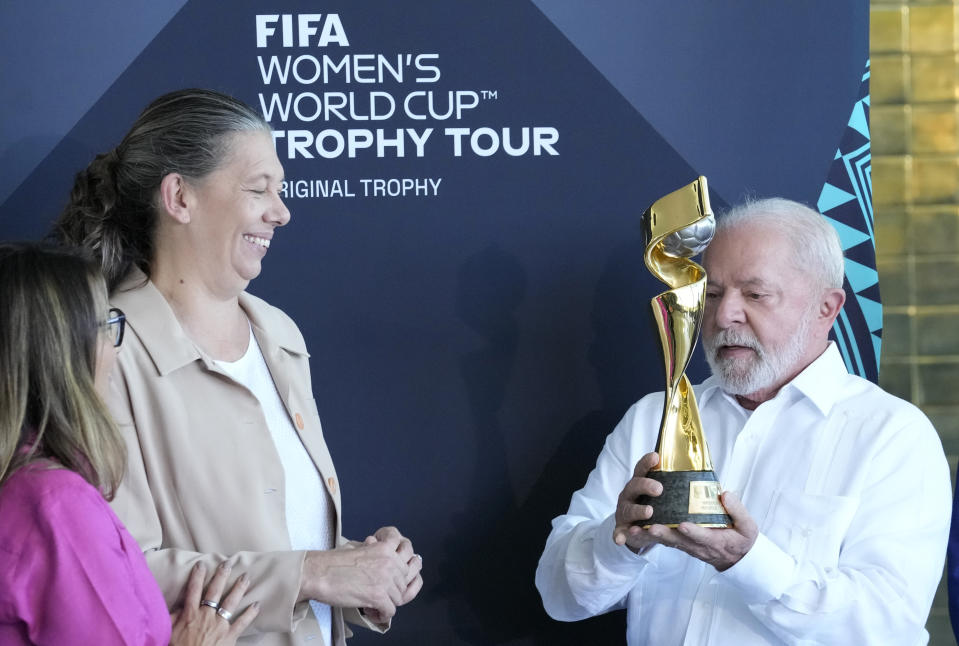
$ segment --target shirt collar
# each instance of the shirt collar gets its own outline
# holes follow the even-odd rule
[[[183,329],[166,299],[149,279],[140,270],[136,269],[111,295],[111,304],[127,312],[127,324],[137,336],[152,359],[159,374],[166,375],[197,360],[209,363],[209,359],[199,351]],[[250,320],[255,335],[263,350],[274,345],[294,354],[308,355],[304,342],[294,326],[288,323],[283,313],[244,291],[239,297],[239,304]]]
[[[840,396],[842,388],[841,382],[849,375],[835,342],[830,341],[825,351],[790,382],[785,385],[779,392],[793,388],[812,402],[823,415],[827,415]],[[711,376],[700,384],[697,394],[700,405],[705,407],[710,400],[722,391],[716,376]]]
[[[824,352],[789,383],[786,387],[791,387],[796,389],[812,402],[824,415],[828,415],[832,407],[837,403],[843,392],[843,381],[848,378],[849,374],[835,342],[830,341]]]
[[[697,404],[704,408],[712,398],[717,394],[722,392],[716,377],[711,375],[705,380],[695,389],[697,398]]]

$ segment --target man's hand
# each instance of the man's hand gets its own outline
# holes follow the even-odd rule
[[[727,491],[721,495],[720,499],[734,525],[729,528],[705,528],[689,522],[683,522],[675,529],[655,524],[647,530],[647,534],[656,542],[681,550],[700,560],[712,565],[719,571],[723,571],[736,564],[752,547],[758,535],[758,527],[742,503],[736,495]]]
[[[618,499],[615,518],[616,524],[613,534],[613,541],[618,545],[625,545],[635,553],[657,542],[681,550],[713,566],[719,571],[724,571],[739,561],[754,544],[758,533],[758,527],[738,497],[730,492],[724,492],[719,498],[733,522],[732,528],[705,528],[689,522],[681,523],[677,529],[655,524],[645,530],[637,524],[651,517],[654,511],[651,506],[637,503],[638,498],[643,495],[655,498],[662,494],[662,484],[645,476],[649,471],[659,463],[659,456],[654,452],[643,456],[635,466],[633,476],[626,484]]]
[[[412,600],[422,587],[421,569],[422,561],[413,551],[412,544],[393,527],[382,528],[362,543],[353,542],[332,550],[308,552],[301,577],[301,598],[316,600],[333,606],[364,608],[369,616],[378,623],[385,623],[395,614],[396,608]]]
[[[637,499],[642,495],[655,497],[662,494],[663,488],[661,483],[646,477],[648,471],[659,463],[659,457],[656,452],[645,454],[635,465],[633,476],[626,484],[618,499],[615,517],[616,524],[613,534],[613,540],[618,545],[625,545],[635,553],[657,541],[655,536],[635,524],[651,517],[653,512],[651,506],[638,504]]]

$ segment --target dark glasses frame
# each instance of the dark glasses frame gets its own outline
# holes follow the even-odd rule
[[[114,347],[120,347],[124,336],[126,319],[125,315],[119,308],[110,308],[109,312],[110,316],[103,324],[108,330],[113,340]]]

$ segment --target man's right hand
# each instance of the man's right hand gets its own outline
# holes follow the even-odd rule
[[[651,517],[654,509],[650,506],[637,503],[638,498],[643,495],[655,497],[661,495],[663,490],[662,484],[655,480],[646,477],[648,471],[659,463],[658,453],[652,452],[643,456],[635,465],[633,476],[626,484],[618,499],[615,517],[616,524],[613,534],[613,540],[618,545],[625,545],[635,553],[658,540],[636,524]]]
[[[301,583],[301,599],[311,599],[337,607],[367,608],[374,611],[375,621],[388,621],[396,612],[396,608],[412,600],[422,585],[420,574],[422,560],[413,553],[411,542],[393,528],[383,528],[363,543],[354,542],[328,551],[309,551],[305,559]]]

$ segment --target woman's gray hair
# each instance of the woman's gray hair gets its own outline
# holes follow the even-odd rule
[[[837,232],[820,213],[798,202],[782,198],[768,198],[749,201],[734,207],[717,218],[716,233],[751,225],[770,225],[782,232],[792,244],[794,253],[791,259],[797,269],[805,273],[812,273],[818,280],[818,288],[842,288],[845,272],[843,251]]]
[[[259,131],[271,132],[269,126],[260,114],[250,107],[228,95],[206,89],[187,89],[166,94],[154,100],[140,115],[127,134],[115,149],[97,156],[86,169],[77,174],[70,199],[50,235],[59,241],[88,248],[97,256],[111,292],[135,265],[149,277],[154,253],[154,239],[157,222],[157,197],[162,178],[171,173],[178,173],[189,179],[197,180],[217,169],[229,155],[233,133]]]

